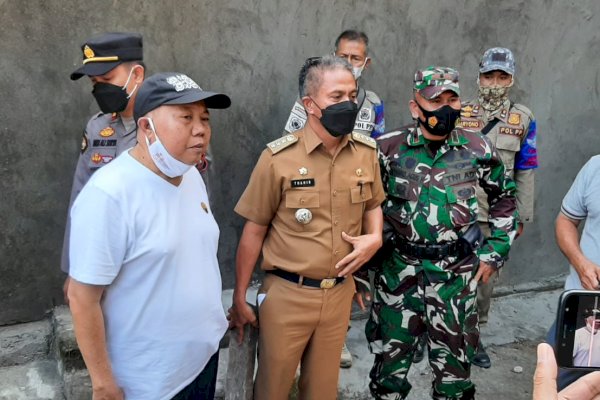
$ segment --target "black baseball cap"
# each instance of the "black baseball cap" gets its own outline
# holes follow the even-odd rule
[[[133,61],[139,61],[143,60],[143,47],[141,34],[136,33],[110,32],[90,39],[81,46],[83,57],[83,66],[74,71],[70,76],[71,80],[76,80],[86,75],[91,76],[103,75],[124,62]]]
[[[185,74],[173,72],[155,74],[145,80],[139,90],[136,99],[134,107],[134,117],[136,121],[149,112],[163,105],[169,105],[188,104],[203,100],[207,108],[220,109],[228,108],[231,104],[231,100],[227,95],[203,90],[200,86]]]

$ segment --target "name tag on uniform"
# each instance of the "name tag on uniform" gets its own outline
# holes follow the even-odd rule
[[[291,180],[291,186],[292,188],[305,187],[311,187],[315,186],[315,180],[312,178],[308,179]]]

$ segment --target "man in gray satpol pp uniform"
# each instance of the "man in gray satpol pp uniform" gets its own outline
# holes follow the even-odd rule
[[[101,111],[90,118],[83,133],[81,151],[75,170],[69,206],[69,210],[77,196],[94,172],[110,162],[122,152],[136,145],[136,122],[133,116],[134,103],[138,88],[141,86],[145,73],[145,67],[143,63],[143,53],[142,36],[137,33],[107,33],[91,38],[81,46],[83,59],[82,65],[69,76],[73,80],[77,80],[84,76],[88,77],[93,85],[92,93]],[[70,218],[67,218],[61,261],[61,270],[69,274],[69,252]],[[68,276],[64,285],[65,301],[69,282]],[[93,226],[92,220],[89,227]]]
[[[384,108],[383,101],[372,91],[366,90],[359,85],[359,79],[362,75],[364,71],[368,69],[371,64],[371,59],[368,55],[368,50],[369,40],[367,36],[364,32],[353,30],[346,30],[340,34],[336,40],[335,45],[334,55],[338,57],[346,59],[352,66],[354,76],[357,81],[358,90],[357,99],[359,110],[353,131],[361,133],[375,138],[383,134],[385,129]],[[301,100],[297,98],[289,116],[285,128],[285,134],[292,133],[302,128],[306,122],[307,116]]]

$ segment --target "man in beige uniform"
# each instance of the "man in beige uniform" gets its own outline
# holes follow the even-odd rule
[[[381,247],[381,236],[383,223],[380,205],[385,198],[381,181],[375,141],[362,133],[351,133],[358,109],[356,103],[356,86],[351,67],[347,61],[331,56],[321,58],[307,60],[300,73],[300,95],[308,115],[308,121],[304,128],[268,144],[255,167],[247,187],[234,210],[247,220],[239,244],[236,261],[236,283],[230,317],[232,323],[241,333],[246,323],[257,324],[256,315],[246,303],[246,292],[255,265],[262,250],[262,268],[267,272],[258,295],[260,330],[258,370],[255,387],[255,400],[283,400],[288,398],[297,366],[302,363],[299,383],[300,399],[336,399],[339,368],[339,357],[349,321],[351,302],[355,289],[351,275]]]
[[[461,113],[461,120],[463,128],[477,131],[489,138],[496,147],[505,166],[506,172],[517,184],[517,200],[520,219],[518,235],[522,232],[524,222],[533,223],[534,205],[534,178],[535,170],[538,166],[536,144],[536,122],[532,113],[528,108],[509,99],[508,93],[514,82],[515,64],[513,53],[507,48],[489,48],[482,57],[479,70],[479,95],[477,101],[464,104]],[[493,288],[498,276],[497,272],[486,285],[480,282],[478,286],[478,311],[480,325],[487,322]],[[482,231],[486,237],[490,236],[487,196],[482,189],[478,187],[477,192],[479,207],[479,220]],[[478,352],[472,364],[485,368],[491,367],[491,361],[480,341]]]

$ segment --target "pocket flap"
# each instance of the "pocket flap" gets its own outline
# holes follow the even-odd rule
[[[496,145],[497,149],[506,150],[514,152],[519,152],[521,145],[521,137],[513,135],[505,134],[498,134]]]
[[[455,203],[462,200],[467,200],[474,197],[476,193],[475,187],[471,184],[464,184],[460,185],[446,186],[446,193],[447,199],[449,203]]]
[[[319,194],[317,191],[297,190],[291,190],[286,192],[286,199],[285,203],[287,208],[314,208],[319,207]]]
[[[364,183],[363,185],[359,185],[350,189],[351,197],[351,203],[359,203],[364,202],[372,198],[371,183]]]

